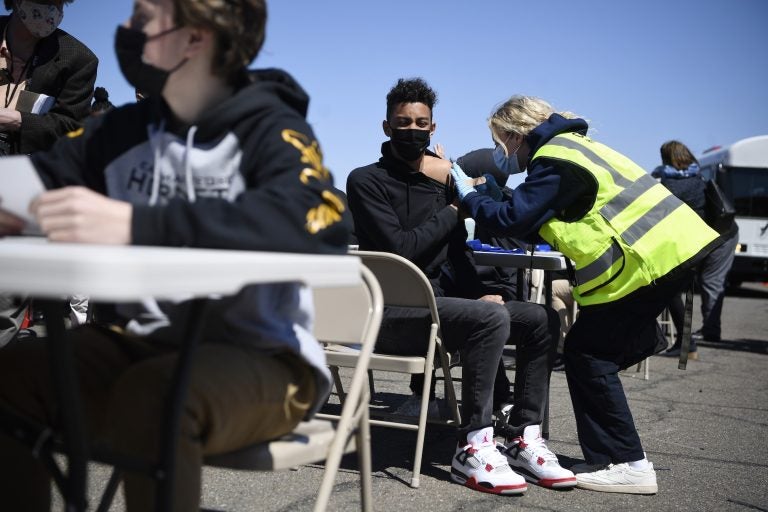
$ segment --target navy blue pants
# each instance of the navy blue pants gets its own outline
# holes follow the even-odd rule
[[[640,289],[631,296],[616,303],[582,308],[565,341],[564,351],[566,375],[576,420],[578,437],[586,462],[590,464],[620,463],[643,459],[644,453],[618,373],[667,346],[656,319],[673,297],[688,287],[693,274],[687,273],[680,277]]]

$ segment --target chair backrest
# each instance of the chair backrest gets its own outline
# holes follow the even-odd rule
[[[381,288],[384,299],[384,303],[388,306],[409,307],[422,307],[430,309],[433,322],[439,326],[439,322],[433,289],[425,275],[417,266],[407,259],[392,253],[368,251],[350,251],[349,254],[359,256],[366,267],[370,269],[376,277]]]
[[[350,254],[360,257],[365,267],[374,275],[380,286],[384,304],[389,307],[422,308],[430,312],[431,322],[427,334],[427,345],[425,353],[420,357],[401,357],[394,355],[378,354],[372,366],[377,369],[399,373],[424,375],[424,383],[421,393],[417,425],[409,419],[397,419],[397,412],[382,420],[372,419],[371,424],[389,427],[417,431],[417,437],[413,460],[411,487],[416,488],[420,485],[421,465],[426,429],[431,381],[436,360],[442,370],[445,387],[445,395],[451,418],[457,426],[461,420],[450,370],[450,360],[442,344],[439,319],[434,292],[430,283],[422,271],[410,261],[393,253],[365,251],[350,251]],[[341,394],[340,379],[336,378],[336,385]],[[343,361],[345,357],[336,357],[334,361]]]
[[[318,341],[344,345],[361,343],[362,334],[366,332],[371,315],[371,295],[364,283],[359,285],[348,287],[316,288],[312,289],[315,315],[313,332]]]
[[[293,432],[278,440],[250,446],[232,453],[206,457],[206,464],[241,469],[259,469],[263,470],[282,469],[325,460],[325,473],[315,501],[315,511],[326,510],[342,455],[350,449],[350,437],[354,434],[360,462],[361,488],[361,510],[370,511],[372,506],[371,483],[370,439],[368,409],[367,376],[370,359],[380,326],[383,306],[383,298],[377,279],[369,269],[361,265],[361,282],[354,286],[313,288],[315,316],[314,333],[319,340],[340,344],[358,344],[357,363],[342,411],[334,429],[330,427],[331,423],[320,424],[316,421],[303,423]]]

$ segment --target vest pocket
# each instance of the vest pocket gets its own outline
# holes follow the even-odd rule
[[[587,296],[594,293],[612,282],[620,276],[625,267],[625,253],[615,237],[611,237],[612,242],[606,251],[589,264],[584,267],[576,270],[576,277],[577,283],[586,283],[596,279],[610,270],[619,259],[621,264],[617,271],[612,274],[608,279],[601,283],[586,290],[577,290],[581,296]]]

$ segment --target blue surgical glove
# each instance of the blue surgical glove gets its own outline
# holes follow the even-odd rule
[[[485,179],[485,183],[476,185],[476,189],[478,193],[489,196],[496,201],[501,201],[503,197],[502,191],[499,187],[494,177],[490,174],[485,174],[483,175]]]
[[[476,190],[472,184],[473,183],[473,179],[466,175],[463,170],[458,164],[454,162],[451,169],[451,173],[456,185],[458,195],[460,199],[462,199],[471,192],[476,192]]]

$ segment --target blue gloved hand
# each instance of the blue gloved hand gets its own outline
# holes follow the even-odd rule
[[[483,175],[485,179],[485,183],[476,185],[476,191],[481,194],[486,195],[490,197],[496,201],[501,201],[503,197],[502,191],[499,187],[494,177],[490,174],[487,173]]]
[[[451,173],[454,180],[459,198],[462,199],[471,192],[476,192],[476,190],[472,184],[473,183],[473,179],[466,175],[463,170],[458,164],[454,162],[451,169]]]

